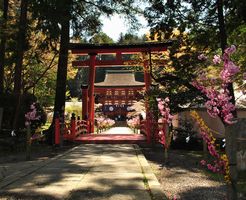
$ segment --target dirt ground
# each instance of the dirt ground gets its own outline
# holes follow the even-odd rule
[[[73,144],[64,144],[64,146],[62,147],[56,147],[48,145],[44,143],[41,143],[37,144],[33,144],[31,148],[31,160],[44,160],[55,156],[72,148],[77,145]],[[24,161],[26,160],[26,155],[25,148],[23,147],[18,147],[20,148],[5,149],[1,149],[0,147],[0,164],[5,163],[10,163]]]
[[[200,165],[200,161],[204,158],[202,152],[197,151],[179,150],[169,150],[169,163],[164,165],[164,152],[163,148],[157,147],[159,148],[142,148],[142,151],[150,164],[155,174],[161,185],[162,189],[166,195],[169,199],[186,200],[226,200],[226,187],[223,176],[216,174],[210,172]],[[239,172],[238,179],[238,200],[246,200],[246,172]]]
[[[223,183],[223,177],[218,175],[217,177],[213,177],[208,174],[204,173],[205,170],[200,166],[200,161],[202,158],[202,154],[199,152],[190,151],[172,150],[169,153],[169,161],[167,165],[163,165],[164,161],[164,153],[162,148],[156,148],[155,150],[148,148],[143,148],[142,150],[146,158],[149,162],[161,185],[162,189],[166,195],[170,199],[174,199],[175,196],[177,199],[188,200],[222,200],[226,199],[226,187]]]

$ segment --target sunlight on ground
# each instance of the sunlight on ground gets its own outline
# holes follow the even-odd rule
[[[108,130],[101,133],[110,134],[134,134],[133,130],[129,129],[131,128],[125,127],[115,127],[111,128]]]

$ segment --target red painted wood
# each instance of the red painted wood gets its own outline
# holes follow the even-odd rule
[[[82,86],[82,119],[84,120],[88,120],[88,87]]]
[[[73,141],[76,137],[76,120],[75,119],[71,119],[70,129],[71,133],[71,138]]]
[[[145,125],[146,125],[147,143],[150,144],[151,142],[151,120],[150,115],[149,102],[147,101],[145,101],[146,113],[146,121]],[[145,85],[145,89],[147,92],[150,88],[151,84],[151,78],[150,73],[148,67],[148,63],[146,60],[144,63],[144,75]]]
[[[116,46],[111,48],[107,48],[103,46],[100,48],[101,47],[95,48],[93,48],[93,46],[86,48],[85,47],[83,48],[78,46],[77,48],[75,47],[72,49],[71,50],[72,54],[86,55],[92,53],[97,53],[95,54],[102,53],[129,53],[148,52],[162,52],[167,50],[167,45],[165,46],[161,44],[157,46],[155,46],[152,44],[147,47],[145,46],[139,47],[129,46],[131,45],[123,46]]]
[[[167,47],[153,47],[149,49],[149,50],[145,48],[126,49],[118,49],[120,50],[114,49],[100,49],[96,50],[92,49],[85,50],[81,49],[82,50],[76,49],[71,50],[72,54],[82,55],[86,55],[92,53],[100,54],[107,53],[125,53],[134,54],[140,52],[148,52],[150,51],[154,53],[155,52],[163,52],[167,50]]]
[[[115,59],[117,60],[96,60],[95,65],[98,66],[105,67],[112,66],[116,67],[117,66],[136,66],[136,62],[135,64],[134,60],[121,60]],[[90,65],[90,61],[88,60],[84,60],[86,61],[74,61],[72,62],[72,66],[77,67],[89,67]]]
[[[93,133],[94,131],[94,127],[95,123],[94,125],[95,118],[94,120],[95,112],[95,108],[94,107],[95,101],[94,90],[93,92],[93,96],[91,100],[91,106],[92,104],[91,111],[91,117],[90,124],[91,122],[90,132]],[[93,86],[94,88],[94,85]]]
[[[146,138],[144,135],[140,134],[86,134],[78,136],[75,141],[77,142],[84,143],[97,143],[114,144],[123,144],[121,143],[128,144],[141,144],[146,142]]]
[[[89,129],[91,133],[94,132],[94,89],[95,75],[95,71],[96,65],[95,67],[96,54],[91,54],[90,57],[90,62],[89,79],[89,88],[88,92],[89,102],[89,109],[88,107],[89,116],[88,116],[90,123],[90,127]]]

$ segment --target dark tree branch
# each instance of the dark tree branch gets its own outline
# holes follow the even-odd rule
[[[39,76],[33,83],[24,89],[24,93],[28,91],[30,89],[36,86],[37,83],[44,77],[48,70],[49,70],[55,66],[54,64],[53,66],[53,63],[55,59],[58,54],[57,52],[53,57],[49,65]]]

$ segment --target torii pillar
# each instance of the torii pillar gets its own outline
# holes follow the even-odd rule
[[[89,75],[89,80],[88,97],[89,102],[88,105],[88,111],[89,129],[89,133],[93,133],[94,131],[94,86],[95,78],[96,60],[96,53],[91,53],[89,54],[90,58]]]
[[[147,143],[150,144],[151,142],[151,119],[149,106],[149,102],[145,102],[146,112],[146,125],[147,139]],[[151,77],[148,65],[148,60],[145,60],[144,58],[144,64],[143,62],[144,68],[144,78],[145,86],[145,90],[148,91],[150,90],[151,82]],[[145,56],[142,57],[145,58]]]
[[[81,85],[82,93],[82,120],[86,120],[87,122],[88,118],[88,85]]]

